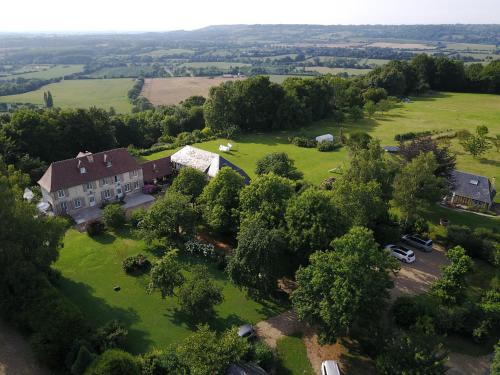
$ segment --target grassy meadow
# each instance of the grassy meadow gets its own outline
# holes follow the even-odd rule
[[[176,297],[168,297],[163,301],[159,293],[148,294],[146,290],[149,280],[148,276],[128,276],[122,269],[122,261],[127,257],[142,252],[151,260],[155,260],[155,256],[145,251],[145,244],[131,232],[126,230],[119,233],[107,233],[94,238],[71,229],[66,234],[59,258],[54,267],[62,272],[60,288],[65,295],[79,307],[89,320],[96,327],[114,319],[119,319],[126,325],[129,332],[126,347],[134,353],[141,353],[154,348],[165,348],[171,344],[178,343],[195,329],[195,324],[179,311]],[[212,279],[223,288],[224,302],[216,308],[217,318],[210,323],[213,328],[221,330],[245,323],[255,323],[282,312],[274,303],[256,302],[248,298],[245,293],[238,289],[228,281],[224,273],[209,265]],[[190,277],[189,266],[202,260],[182,258],[186,277]],[[113,290],[114,285],[119,285],[122,289],[117,292]]]
[[[304,342],[300,337],[290,336],[286,336],[277,341],[276,351],[280,361],[278,374],[289,375],[314,375],[315,373],[312,368],[307,355],[307,351]]]
[[[21,94],[5,96],[0,96],[0,102],[9,103],[24,103],[43,104],[43,93],[46,91],[51,91],[54,102],[54,106],[59,107],[87,108],[93,106],[108,109],[113,106],[116,111],[121,113],[130,112],[132,106],[127,97],[127,93],[133,84],[134,79],[97,79],[75,80],[66,80],[56,83],[49,84],[33,91]]]
[[[414,131],[438,130],[451,131],[466,129],[473,131],[477,125],[487,125],[492,135],[500,133],[500,96],[481,94],[440,93],[433,96],[414,98],[411,103],[405,104],[385,114],[378,114],[372,119],[364,119],[360,121],[337,124],[331,120],[324,120],[305,128],[292,131],[241,135],[236,141],[231,141],[234,147],[231,152],[223,154],[227,159],[244,169],[251,177],[255,176],[254,172],[257,159],[271,152],[285,152],[294,160],[296,165],[304,174],[305,179],[316,184],[332,174],[331,170],[344,165],[348,162],[348,154],[346,148],[331,152],[320,152],[315,149],[301,148],[289,143],[288,137],[292,135],[304,135],[310,137],[326,133],[338,135],[341,127],[345,135],[355,131],[364,131],[381,140],[382,145],[396,145],[394,138],[396,134]],[[457,167],[462,170],[500,179],[500,156],[493,147],[480,159],[475,159],[463,151],[456,140],[452,140],[451,147],[457,154]],[[196,146],[209,151],[218,152],[219,145],[229,142],[224,138],[197,144]],[[147,156],[145,159],[151,160],[170,155],[173,151],[169,150]]]
[[[58,65],[54,66],[43,66],[39,69],[33,68],[34,71],[29,71],[25,73],[15,74],[0,77],[0,80],[4,80],[21,78],[28,79],[49,79],[61,77],[75,73],[78,73],[82,71],[84,66],[82,65]]]

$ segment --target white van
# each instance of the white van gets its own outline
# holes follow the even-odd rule
[[[406,243],[417,248],[422,250],[426,252],[431,252],[433,247],[433,241],[429,239],[425,239],[420,236],[416,234],[411,235],[407,234],[402,237],[401,240]]]
[[[332,360],[328,360],[323,362],[322,361],[321,370],[321,375],[341,375],[341,373],[338,365],[336,361]]]

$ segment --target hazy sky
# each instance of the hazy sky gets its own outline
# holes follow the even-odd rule
[[[158,0],[0,0],[0,31],[158,31],[184,29],[188,30],[216,24],[292,23],[327,24],[416,24],[449,23],[500,23],[500,0],[307,0]]]

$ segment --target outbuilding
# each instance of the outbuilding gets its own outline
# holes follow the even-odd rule
[[[325,134],[323,135],[318,136],[314,139],[319,143],[324,142],[333,142],[334,140],[334,136],[331,134]]]

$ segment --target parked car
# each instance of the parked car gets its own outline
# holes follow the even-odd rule
[[[390,255],[406,263],[412,263],[416,260],[415,255],[413,251],[402,246],[398,246],[390,244],[385,246],[385,250],[386,249],[390,251]]]
[[[321,375],[341,375],[340,369],[337,362],[333,360],[329,360],[322,362],[321,369]]]
[[[255,337],[255,331],[252,325],[248,324],[246,324],[241,326],[240,326],[238,330],[238,336],[243,338],[250,339],[254,337]]]
[[[407,235],[402,236],[401,240],[406,243],[414,247],[424,251],[427,252],[431,252],[432,250],[433,245],[433,241],[429,239],[426,239],[416,234],[412,234],[412,235],[407,234]]]
[[[266,371],[260,367],[252,363],[238,363],[236,364],[232,364],[229,368],[227,372],[227,375],[267,375]]]

